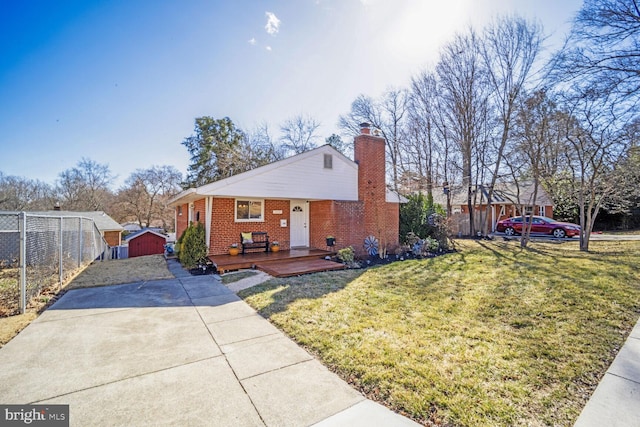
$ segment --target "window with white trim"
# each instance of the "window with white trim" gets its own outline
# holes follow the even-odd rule
[[[538,215],[541,216],[545,216],[545,206],[539,206],[539,211]]]
[[[264,221],[264,200],[240,199],[236,199],[235,204],[235,222],[260,222]]]

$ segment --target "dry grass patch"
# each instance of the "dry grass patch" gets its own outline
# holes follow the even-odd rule
[[[168,270],[166,261],[162,255],[151,255],[126,259],[101,262],[95,262],[88,267],[67,285],[65,289],[69,290],[72,289],[120,284],[173,278],[173,274]]]
[[[576,242],[562,244],[534,243],[529,250],[520,249],[517,242],[468,242],[459,242],[460,252],[432,259],[397,263],[364,271],[331,272],[288,279],[275,279],[240,293],[251,305],[366,395],[426,425],[455,426],[571,426],[640,315],[640,242],[591,242],[591,253],[581,253]]]
[[[25,313],[8,317],[0,318],[0,347],[1,347],[8,342],[23,329],[31,323],[38,316],[37,312],[32,310]]]

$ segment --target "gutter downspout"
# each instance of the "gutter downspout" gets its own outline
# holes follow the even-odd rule
[[[210,250],[211,227],[212,213],[213,197],[210,196],[205,198],[205,234],[207,249],[208,254]]]

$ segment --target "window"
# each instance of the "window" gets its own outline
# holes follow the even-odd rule
[[[177,212],[178,216],[181,216],[182,214],[182,205],[179,205],[177,208]]]
[[[236,222],[259,222],[263,221],[264,217],[264,205],[263,200],[243,200],[237,199],[235,205],[235,218]]]
[[[545,207],[543,206],[539,206],[539,211],[538,215],[541,216],[545,216]]]
[[[533,215],[533,207],[531,206],[526,206],[525,209],[525,215],[528,216]]]
[[[324,154],[324,168],[327,169],[332,169],[332,155],[330,154]]]

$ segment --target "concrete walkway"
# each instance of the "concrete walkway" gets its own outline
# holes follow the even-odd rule
[[[48,310],[0,350],[0,402],[8,404],[69,404],[71,426],[144,425],[297,426],[319,425],[324,426],[409,426],[417,424],[365,398],[294,343],[212,276],[189,276],[176,271],[179,278],[69,291]]]
[[[236,282],[232,282],[226,285],[229,289],[235,293],[237,293],[243,290],[251,287],[256,286],[264,282],[273,278],[273,277],[266,273],[261,271],[256,270],[254,275],[237,281]],[[235,274],[233,273],[227,273],[230,274]]]
[[[640,426],[640,366],[640,321],[639,319],[630,335],[607,371],[576,422],[574,427],[599,427],[604,426],[615,427]]]

